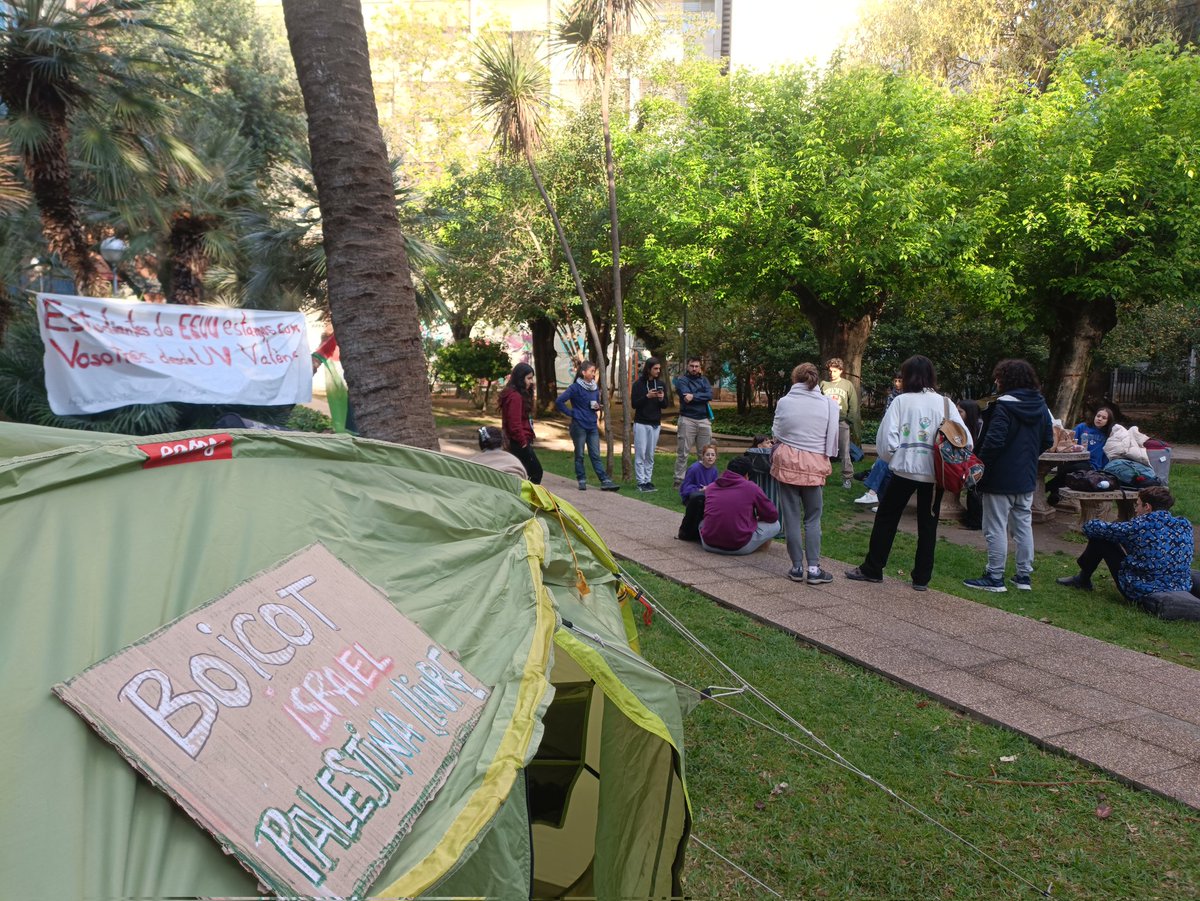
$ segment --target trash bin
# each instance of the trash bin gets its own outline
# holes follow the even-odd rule
[[[1152,447],[1148,441],[1145,448],[1149,457],[1150,465],[1159,481],[1164,486],[1169,485],[1169,476],[1171,457],[1171,447],[1164,445],[1157,447]]]

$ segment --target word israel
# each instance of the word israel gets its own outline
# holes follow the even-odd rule
[[[37,294],[38,324],[43,343],[47,390],[53,412],[68,415],[99,412],[132,403],[186,402],[279,405],[311,400],[311,366],[303,315],[252,310],[175,306],[65,295]]]
[[[216,653],[197,653],[189,658],[189,671],[195,688],[177,694],[169,676],[157,667],[141,671],[127,681],[118,694],[119,698],[132,704],[180,749],[196,760],[201,754],[217,722],[220,708],[245,708],[254,700],[251,684],[243,668]],[[339,628],[302,593],[317,581],[310,575],[279,588],[276,593],[281,600],[289,599],[294,603],[269,603],[260,605],[254,613],[239,612],[232,616],[229,627],[231,638],[223,633],[215,636],[215,643],[232,654],[250,671],[264,681],[271,681],[276,671],[292,662],[298,647],[305,647],[314,641],[314,621],[335,632]],[[250,638],[247,627],[256,622],[283,642],[283,646],[268,650]],[[198,632],[211,636],[213,628],[202,621],[195,626]],[[156,687],[156,700],[148,700],[143,688],[149,684]],[[192,723],[184,732],[172,720]],[[312,618],[306,617],[298,608],[308,611]]]
[[[321,760],[324,765],[312,778],[313,786],[295,788],[296,801],[286,811],[273,806],[262,810],[255,834],[256,847],[273,847],[290,867],[316,888],[338,864],[326,850],[330,839],[349,851],[359,840],[367,823],[393,800],[405,779],[414,775],[415,762],[431,737],[447,737],[448,715],[458,712],[470,697],[480,702],[490,695],[482,685],[474,685],[459,671],[446,668],[440,661],[441,650],[430,645],[424,659],[414,664],[420,677],[412,681],[406,674],[392,679],[389,693],[399,706],[377,704],[362,733],[349,722],[343,724],[350,736],[340,747],[324,749]],[[446,755],[447,748],[434,749],[433,754]],[[468,732],[469,724],[459,729]]]

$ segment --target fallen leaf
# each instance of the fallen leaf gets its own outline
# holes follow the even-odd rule
[[[1002,756],[998,759],[1002,762],[1007,763],[1015,762],[1018,758],[1018,755],[1011,755],[1007,756]]]
[[[787,782],[782,782],[775,785],[771,791],[771,795],[777,796],[789,790],[790,786]]]
[[[754,805],[755,809],[760,811],[765,809],[766,805],[764,801],[756,801]]]
[[[1110,817],[1112,813],[1112,809],[1110,805],[1106,804],[1101,804],[1096,808],[1095,813],[1096,816],[1101,819],[1106,819]]]
[[[1049,624],[1053,622],[1052,621],[1051,619],[1047,617],[1042,617],[1039,621],[1043,623]]]
[[[916,703],[916,707],[919,709],[925,709],[928,705],[928,701],[924,700],[921,700]]]

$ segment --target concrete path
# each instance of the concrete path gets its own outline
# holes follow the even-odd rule
[[[573,503],[594,525],[614,553],[735,609],[990,723],[1010,728],[1039,744],[1080,758],[1127,782],[1200,809],[1200,672],[1026,618],[932,590],[918,594],[907,583],[889,579],[879,585],[845,581],[846,564],[826,559],[821,564],[836,576],[833,584],[812,588],[786,579],[789,560],[780,541],[746,558],[707,554],[696,544],[674,540],[681,516],[622,493],[580,492],[571,480],[547,474],[544,485]],[[671,537],[647,544],[647,534]]]

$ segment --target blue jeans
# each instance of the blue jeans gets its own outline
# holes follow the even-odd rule
[[[572,421],[568,432],[574,444],[575,457],[574,462],[577,481],[586,481],[586,475],[583,459],[585,443],[592,466],[597,476],[601,482],[609,481],[608,476],[603,466],[599,449],[599,429],[586,429]]]
[[[864,481],[864,485],[875,492],[881,498],[891,478],[891,472],[888,463],[881,459],[877,459],[868,474]]]

